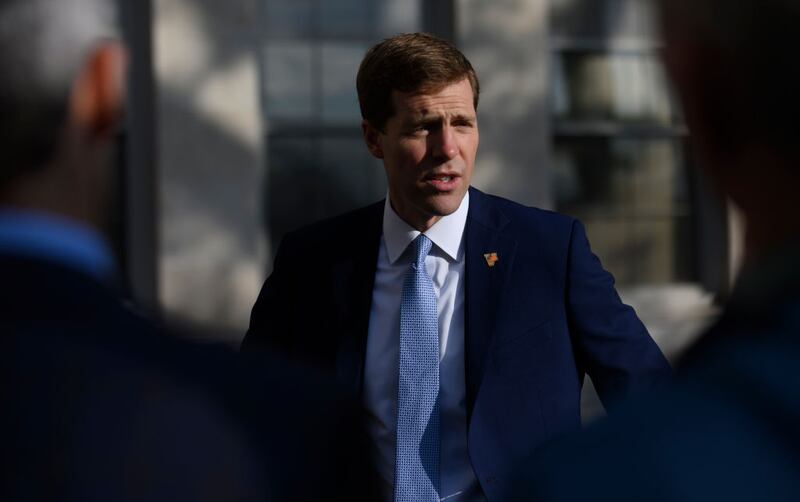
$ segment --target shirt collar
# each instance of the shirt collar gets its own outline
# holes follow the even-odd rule
[[[444,216],[429,229],[423,233],[453,261],[457,261],[460,255],[469,205],[469,193],[467,190],[458,209],[451,214]],[[404,252],[410,243],[421,233],[409,225],[399,217],[391,206],[388,194],[384,205],[383,226],[383,233],[390,263],[394,264]]]
[[[103,280],[113,276],[114,261],[107,245],[98,233],[89,227],[65,218],[48,214],[4,208],[0,208],[0,252],[16,254],[60,263],[67,266],[81,270]]]

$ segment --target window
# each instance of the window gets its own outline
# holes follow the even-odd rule
[[[551,116],[553,127],[553,189],[557,210],[577,217],[585,223],[594,250],[621,285],[701,282],[699,263],[703,258],[698,236],[698,216],[706,199],[688,161],[686,139],[688,132],[666,82],[658,52],[650,0],[554,0],[551,12],[552,43]]]
[[[385,195],[385,178],[381,163],[370,156],[361,138],[360,116],[355,87],[357,69],[368,48],[381,39],[401,32],[418,31],[422,28],[422,1],[415,0],[266,0],[264,4],[264,35],[261,52],[264,112],[267,126],[266,142],[268,179],[266,216],[273,248],[285,233],[304,224],[376,201]]]

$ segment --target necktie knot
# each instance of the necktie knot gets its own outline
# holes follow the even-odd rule
[[[419,234],[412,243],[414,256],[414,267],[416,268],[423,267],[425,259],[429,253],[432,247],[432,241],[428,237],[423,234]]]

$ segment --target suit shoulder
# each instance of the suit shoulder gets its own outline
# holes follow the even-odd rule
[[[523,228],[532,226],[551,228],[560,228],[571,229],[574,224],[579,221],[576,218],[557,212],[532,206],[527,206],[499,196],[484,193],[480,193],[480,197],[485,198],[487,204],[492,205],[503,213],[513,224],[522,226]]]
[[[281,241],[281,247],[287,247],[314,250],[343,242],[380,227],[382,216],[383,200],[342,214],[317,221],[287,233]]]

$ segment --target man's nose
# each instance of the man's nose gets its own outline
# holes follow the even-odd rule
[[[456,136],[452,127],[445,125],[435,134],[429,136],[432,142],[430,146],[432,153],[435,158],[440,158],[446,160],[454,159],[458,154],[459,149]]]

